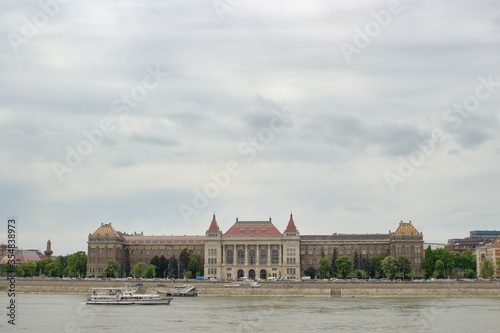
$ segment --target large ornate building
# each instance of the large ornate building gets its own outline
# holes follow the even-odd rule
[[[108,260],[113,259],[123,264],[125,248],[129,250],[131,267],[141,261],[147,262],[156,255],[168,258],[174,256],[177,260],[182,249],[200,254],[204,264],[204,277],[209,277],[234,279],[242,277],[255,278],[280,277],[299,278],[307,268],[319,269],[319,260],[324,257],[331,261],[336,249],[338,256],[347,256],[353,261],[355,257],[368,259],[383,252],[396,257],[403,256],[410,258],[414,277],[423,276],[420,268],[423,257],[423,235],[410,223],[400,222],[396,230],[385,234],[353,234],[301,235],[297,229],[292,214],[284,231],[280,232],[270,219],[266,221],[236,221],[227,231],[221,232],[215,214],[204,236],[146,236],[141,233],[129,234],[117,231],[109,224],[102,224],[88,239],[88,256],[87,275],[101,276]]]

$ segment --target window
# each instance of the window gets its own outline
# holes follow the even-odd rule
[[[400,247],[396,247],[395,249],[396,253],[401,253],[402,252],[402,248]]]
[[[139,250],[139,255],[142,255],[143,254],[143,250]]]
[[[171,257],[172,255],[172,251],[173,250],[169,249],[167,251],[167,256]]]
[[[157,249],[156,251],[155,249],[153,252],[153,255],[157,255],[158,253]]]
[[[346,252],[347,255],[350,255],[351,253],[351,249],[347,249]]]
[[[226,253],[226,263],[229,264],[234,264],[234,251],[232,250],[227,250]]]
[[[305,259],[301,259],[301,265],[304,266],[305,264]]]
[[[275,249],[271,251],[271,262],[272,264],[276,264],[279,263],[279,251]]]
[[[370,249],[369,252],[370,255],[372,255],[376,252],[375,251],[374,249]]]
[[[260,263],[263,264],[267,264],[268,262],[268,255],[267,250],[264,249],[260,251]]]
[[[366,249],[362,249],[361,252],[362,255],[366,255],[367,254],[367,250]]]
[[[245,260],[245,254],[244,250],[238,250],[238,259],[237,257],[238,264],[244,264]]]
[[[343,255],[344,254],[344,250],[342,249],[341,248],[338,252],[339,255]]]
[[[415,253],[420,253],[421,252],[421,248],[419,247],[415,247]]]
[[[249,258],[250,264],[255,264],[256,262],[256,251],[254,250],[249,250]]]
[[[414,258],[415,265],[416,264],[420,264],[421,262],[421,258]]]
[[[313,254],[313,250],[312,249],[308,249],[308,254],[311,255]]]
[[[308,262],[309,265],[312,266],[312,259],[309,259]]]
[[[405,253],[411,253],[411,247],[406,247],[405,249]]]
[[[177,256],[179,255],[179,250],[177,249],[174,250],[174,255]]]
[[[160,255],[165,255],[165,250],[161,250],[160,253]]]
[[[301,249],[300,252],[301,255],[305,255],[305,249]]]
[[[107,253],[109,254],[112,253],[112,249],[107,249]]]
[[[321,249],[316,249],[315,252],[316,255],[321,255]]]
[[[150,255],[150,250],[146,250],[146,255],[150,256],[148,255]]]

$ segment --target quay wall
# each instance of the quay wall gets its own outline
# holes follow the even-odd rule
[[[204,297],[256,296],[269,297],[403,297],[495,297],[500,298],[500,285],[496,282],[470,283],[332,283],[261,283],[261,288],[251,288],[248,284],[240,283],[240,287],[226,288],[223,283],[195,282],[189,282],[195,284],[197,296]],[[58,294],[87,294],[91,287],[123,287],[128,281],[104,280],[46,280],[17,280],[15,284],[15,293]],[[140,292],[157,293],[167,293],[171,288],[183,286],[184,282],[140,281],[144,286],[140,288]],[[6,293],[10,287],[10,283],[4,279],[0,279],[0,293]]]

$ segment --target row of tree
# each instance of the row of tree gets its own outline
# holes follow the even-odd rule
[[[103,272],[103,276],[108,277],[131,276],[135,277],[156,278],[191,278],[203,274],[203,266],[200,255],[193,253],[189,253],[187,249],[183,249],[180,254],[179,259],[172,257],[168,259],[162,255],[161,257],[155,256],[151,259],[149,263],[143,262],[136,263],[133,269],[131,267],[129,250],[127,248],[125,251],[123,267],[114,260],[108,260],[107,264]]]
[[[8,270],[15,270],[17,276],[22,277],[44,276],[51,277],[60,277],[64,276],[71,277],[85,277],[86,274],[87,256],[84,251],[79,251],[70,255],[60,256],[54,259],[44,259],[37,262],[27,262],[12,266],[8,264],[5,264],[0,267],[0,273],[5,276]]]
[[[448,278],[453,277],[457,278],[460,276],[467,278],[472,278],[476,277],[476,258],[471,251],[456,252],[445,249],[438,249],[432,250],[429,246],[425,251],[425,255],[422,264],[422,268],[424,272],[425,278]]]

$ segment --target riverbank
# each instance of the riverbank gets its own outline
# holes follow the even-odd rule
[[[496,282],[376,282],[359,282],[355,283],[347,282],[305,282],[299,283],[265,282],[258,288],[251,288],[249,283],[240,282],[240,287],[224,288],[224,283],[192,281],[198,296],[203,297],[257,296],[266,297],[383,297],[491,297],[500,298],[500,285]],[[16,293],[47,294],[87,294],[91,287],[122,287],[127,281],[105,280],[53,280],[49,279],[31,280],[21,280],[16,281]],[[182,286],[185,282],[140,281],[142,291],[150,293],[166,293],[172,288]],[[0,292],[7,292],[9,288],[9,282],[3,278],[0,282]]]

